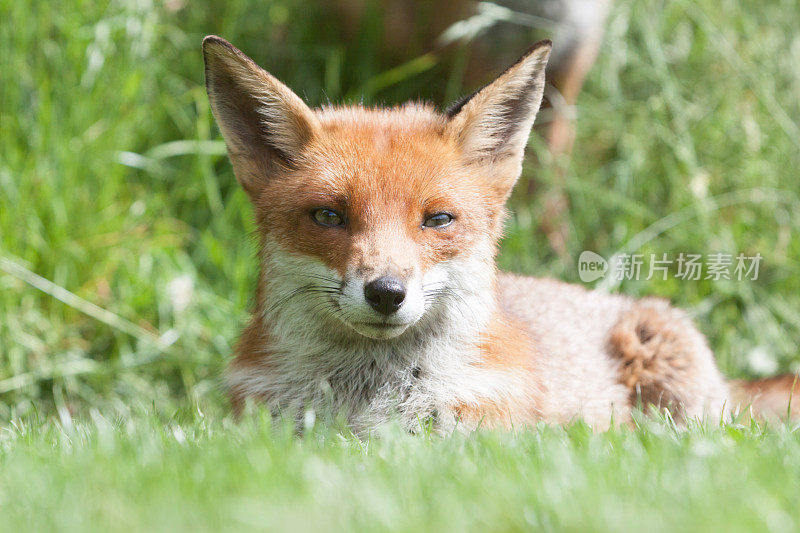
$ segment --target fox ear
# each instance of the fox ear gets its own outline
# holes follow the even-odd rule
[[[275,170],[274,165],[291,168],[296,165],[303,147],[317,132],[319,125],[314,113],[296,94],[227,41],[216,36],[207,36],[203,41],[206,87],[212,109],[224,138],[238,179],[248,193],[255,194],[266,176]]]
[[[509,188],[517,178],[521,169],[522,158],[529,134],[542,100],[545,82],[545,69],[551,48],[550,40],[544,40],[535,44],[514,64],[493,81],[475,93],[455,103],[445,112],[448,122],[445,131],[455,138],[465,156],[472,160],[488,160],[496,163],[515,164],[516,171]]]

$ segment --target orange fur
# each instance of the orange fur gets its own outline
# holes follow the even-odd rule
[[[620,359],[620,380],[630,391],[632,401],[657,407],[677,407],[680,414],[683,407],[693,404],[700,395],[699,389],[706,384],[696,381],[695,376],[704,374],[698,370],[698,358],[701,364],[705,357],[698,345],[697,339],[688,334],[689,328],[684,318],[671,309],[665,301],[653,299],[645,299],[638,302],[628,311],[624,313],[611,331],[609,338],[609,354]]]
[[[508,429],[529,425],[541,419],[541,413],[536,406],[540,404],[541,387],[536,376],[536,348],[530,337],[525,331],[524,324],[512,316],[501,312],[493,317],[479,345],[481,358],[476,364],[484,368],[501,371],[520,376],[527,385],[524,394],[488,399],[476,404],[460,403],[454,407],[458,417],[472,426],[491,427],[499,426]]]
[[[741,409],[754,413],[759,416],[775,419],[785,419],[789,417],[793,419],[800,419],[800,376],[796,374],[786,374],[753,381],[735,380],[730,382],[734,400]]]

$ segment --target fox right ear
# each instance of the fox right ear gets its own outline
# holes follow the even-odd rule
[[[225,140],[237,178],[251,196],[256,194],[266,176],[275,171],[275,165],[289,169],[296,165],[303,147],[314,135],[320,126],[313,112],[296,94],[227,41],[217,36],[208,36],[203,40],[206,86],[212,110]]]
[[[497,166],[504,166],[503,172],[496,169],[491,173],[492,184],[503,197],[507,197],[520,173],[524,151],[528,137],[541,103],[545,84],[545,69],[551,48],[551,41],[545,40],[535,44],[513,65],[492,82],[472,95],[456,103],[445,112],[447,123],[445,131],[456,140],[466,156],[471,160],[490,161]]]

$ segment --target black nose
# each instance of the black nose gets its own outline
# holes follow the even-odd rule
[[[386,276],[377,279],[365,285],[364,289],[365,297],[373,309],[384,315],[389,315],[397,311],[401,306],[404,300],[406,293],[405,287],[401,281],[392,277]]]

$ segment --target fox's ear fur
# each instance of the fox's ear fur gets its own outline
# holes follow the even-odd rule
[[[446,131],[456,139],[466,157],[477,160],[488,160],[505,163],[516,160],[520,166],[529,134],[542,100],[545,83],[545,69],[551,48],[550,40],[544,40],[535,44],[514,64],[493,81],[473,94],[455,103],[445,113],[448,120]]]
[[[295,165],[302,147],[312,138],[320,126],[313,112],[296,94],[227,41],[217,36],[207,36],[203,41],[206,87],[212,109],[224,138],[238,179],[247,192],[252,195],[257,193],[261,181],[278,165],[290,168]]]

